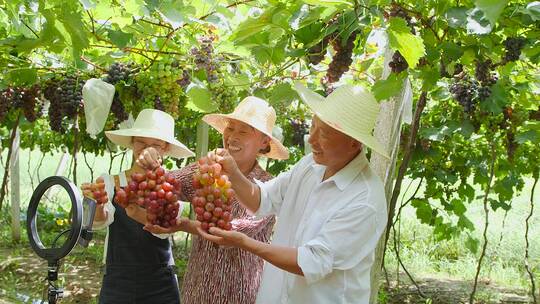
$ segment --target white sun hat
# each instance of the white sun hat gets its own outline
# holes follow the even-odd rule
[[[387,151],[377,139],[372,134],[379,111],[379,104],[370,91],[361,86],[344,85],[336,89],[329,95],[326,98],[310,90],[300,83],[296,82],[295,88],[301,98],[321,120],[335,129],[359,141],[364,145],[370,148],[385,157],[389,158]]]
[[[120,146],[128,148],[133,148],[132,143],[132,137],[144,137],[162,140],[170,144],[168,149],[164,154],[177,158],[183,158],[196,155],[182,143],[175,138],[174,133],[174,120],[172,116],[162,111],[153,109],[143,109],[139,114],[131,128],[105,132],[106,136],[114,143]]]
[[[265,100],[252,96],[248,96],[241,101],[231,114],[208,114],[203,117],[203,120],[222,134],[227,126],[228,120],[233,119],[243,122],[262,132],[270,138],[270,152],[261,155],[269,158],[276,159],[287,159],[289,156],[289,152],[273,134],[272,132],[275,126],[276,116],[275,111]]]

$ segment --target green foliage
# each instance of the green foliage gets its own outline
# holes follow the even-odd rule
[[[477,0],[457,3],[453,1],[298,1],[271,0],[265,1],[145,1],[141,0],[29,1],[0,1],[0,88],[41,84],[54,77],[63,77],[77,71],[86,78],[101,77],[113,62],[132,63],[134,79],[145,80],[116,84],[120,100],[134,116],[144,107],[152,107],[155,96],[144,99],[151,91],[173,106],[172,112],[178,111],[177,128],[178,138],[194,149],[196,125],[204,113],[228,110],[247,95],[264,97],[275,107],[292,157],[287,162],[269,162],[269,169],[274,175],[286,169],[303,155],[301,145],[292,141],[294,133],[289,120],[299,118],[309,120],[309,111],[300,103],[292,87],[294,81],[306,81],[314,89],[324,93],[328,85],[323,80],[334,53],[332,42],[335,37],[347,38],[355,32],[353,56],[349,70],[334,86],[349,83],[369,85],[379,101],[399,94],[406,76],[412,82],[415,100],[423,90],[429,96],[407,174],[413,178],[423,177],[427,186],[424,195],[413,201],[419,220],[433,226],[436,238],[445,239],[476,229],[465,213],[476,197],[486,195],[492,209],[511,208],[511,198],[522,190],[524,177],[538,174],[540,130],[538,61],[540,57],[540,6],[538,2]],[[108,149],[102,132],[95,140],[84,134],[85,120],[81,114],[79,121],[80,132],[76,142],[74,131],[61,135],[50,130],[46,116],[33,123],[21,121],[22,148],[39,148],[45,152],[72,151],[77,141],[80,150],[101,154]],[[383,80],[382,51],[376,48],[386,42],[405,59],[408,68]],[[201,38],[212,38],[213,48],[209,66],[203,67],[191,49],[201,47]],[[8,146],[10,132],[17,115],[11,111],[0,124],[0,137],[3,147]],[[465,80],[475,86],[466,100],[458,98],[452,88]],[[308,61],[310,50],[326,40],[321,49],[322,61],[315,66]],[[516,38],[524,44],[519,53],[510,54],[505,42],[510,38]],[[477,72],[477,64],[488,61],[489,84]],[[488,186],[491,156],[495,155],[493,180],[490,193],[482,193]],[[469,238],[466,246],[473,251],[478,247],[477,240]],[[116,128],[117,123],[111,113],[106,129]],[[219,135],[212,133],[210,146],[219,146]],[[176,62],[173,69],[160,69],[162,62]],[[176,88],[173,83],[188,79],[190,84]]]

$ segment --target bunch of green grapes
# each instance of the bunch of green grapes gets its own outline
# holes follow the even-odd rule
[[[218,112],[223,113],[229,113],[233,111],[238,101],[237,91],[232,87],[225,86],[224,81],[209,83],[209,88],[213,96],[214,100],[218,106]]]
[[[177,81],[183,77],[183,70],[179,68],[178,63],[172,58],[168,58],[155,62],[148,70],[140,72],[135,78],[140,99],[131,106],[127,105],[128,110],[135,114],[146,108],[150,108],[154,109],[158,108],[170,114],[175,118],[178,118],[181,110],[185,104],[184,91],[182,87]]]

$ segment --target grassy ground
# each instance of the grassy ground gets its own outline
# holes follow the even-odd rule
[[[404,264],[427,295],[428,299],[421,298],[402,270],[398,271],[396,258],[391,245],[386,257],[386,266],[391,284],[381,291],[381,302],[390,303],[460,303],[467,299],[474,277],[478,255],[473,254],[465,248],[466,234],[448,241],[434,240],[432,228],[419,222],[416,218],[414,208],[405,207],[401,223],[400,255]],[[529,280],[524,268],[524,231],[525,219],[529,211],[530,189],[533,183],[529,179],[524,192],[514,198],[511,209],[506,216],[503,210],[489,213],[489,245],[480,278],[478,300],[487,303],[524,303],[528,300]],[[46,268],[42,261],[36,257],[29,247],[25,235],[19,244],[12,243],[7,213],[9,209],[4,207],[0,219],[0,299],[8,299],[12,302],[32,303],[31,299],[40,299]],[[99,290],[102,274],[100,270],[104,237],[104,233],[99,232],[88,249],[78,248],[65,259],[60,284],[66,288],[69,303],[91,303]],[[39,151],[23,151],[20,156],[21,180],[21,205],[25,212],[33,187],[37,186],[38,174],[41,179],[54,174],[61,155],[46,155],[44,159]],[[537,285],[540,281],[540,212],[537,207],[530,223],[530,263],[536,275]],[[52,231],[61,231],[63,227],[51,222],[69,212],[66,204],[59,209],[57,203],[47,203],[48,215],[52,214],[52,220],[44,215],[42,223],[48,223],[47,233],[42,237],[50,243],[54,236]],[[481,240],[484,218],[481,202],[477,201],[469,206],[467,214],[477,228],[471,235]],[[187,261],[187,254],[185,250],[184,235],[178,234],[175,239],[175,254],[180,280]],[[110,164],[110,155],[94,157],[89,155],[87,159],[94,172],[94,179],[101,172],[107,172]],[[90,172],[80,154],[77,174],[79,183],[90,180]],[[113,160],[112,172],[120,171],[121,156]],[[408,192],[404,191],[404,195],[407,199],[414,190],[414,181]],[[124,159],[123,169],[128,167],[128,156]],[[59,193],[58,200],[65,200],[65,194]],[[538,189],[534,201],[539,202],[540,196]],[[72,171],[68,164],[65,173]],[[9,197],[4,206],[9,206]],[[1,157],[5,161],[5,151]],[[36,169],[41,161],[40,170]],[[24,213],[20,218],[25,219]]]
[[[447,280],[458,280],[466,282],[470,282],[468,288],[472,288],[472,281],[475,275],[479,254],[473,254],[464,246],[468,236],[464,233],[459,237],[445,241],[435,240],[432,233],[433,229],[427,225],[420,223],[415,216],[415,208],[405,206],[401,224],[400,255],[403,263],[414,277]],[[532,179],[528,179],[524,191],[515,197],[512,202],[512,207],[507,214],[501,208],[494,212],[490,210],[488,229],[488,245],[479,281],[486,285],[493,285],[516,289],[527,293],[530,288],[530,281],[525,269],[524,257],[525,253],[525,220],[529,213]],[[530,257],[529,262],[535,274],[537,288],[540,280],[540,220],[540,211],[537,207],[530,221],[529,241],[530,245],[529,253]],[[466,214],[475,225],[476,229],[471,234],[482,242],[482,234],[485,216],[481,201],[477,201],[469,206]],[[386,256],[386,268],[393,274],[392,278],[396,280],[397,261],[392,244]],[[408,284],[409,280],[401,269],[399,278]],[[534,201],[538,202],[540,198],[540,191],[536,191]],[[409,197],[413,191],[409,190],[405,197]],[[481,296],[490,298],[489,294]]]

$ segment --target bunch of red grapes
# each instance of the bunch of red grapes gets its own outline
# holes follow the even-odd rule
[[[198,162],[198,169],[193,176],[192,184],[195,190],[195,194],[191,202],[193,204],[196,218],[201,224],[201,228],[206,231],[212,227],[217,227],[226,230],[232,230],[232,203],[235,193],[231,187],[231,183],[226,175],[221,175],[222,167],[211,155],[207,157],[200,158]]]
[[[176,224],[176,219],[178,215],[180,203],[179,200],[181,192],[181,186],[180,181],[175,179],[171,174],[166,172],[161,166],[153,170],[148,170],[146,174],[140,173],[133,173],[127,187],[116,189],[115,202],[124,208],[131,203],[135,203],[147,210],[147,222],[154,225],[158,225],[167,228]]]
[[[90,198],[95,200],[97,204],[103,204],[107,203],[108,199],[107,194],[105,190],[105,185],[104,180],[102,177],[98,177],[95,183],[82,183],[81,187],[83,191],[83,195]]]

